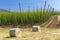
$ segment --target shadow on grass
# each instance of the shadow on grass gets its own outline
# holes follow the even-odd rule
[[[4,38],[16,38],[16,36],[12,37],[13,36],[8,36]]]
[[[6,36],[8,37],[3,37],[2,40],[14,40],[18,37],[14,37]]]

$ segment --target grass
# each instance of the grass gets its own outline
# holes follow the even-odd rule
[[[10,38],[9,35],[9,28],[0,28],[0,40],[60,40],[60,29],[56,28],[41,28],[41,32],[32,32],[30,28],[21,28],[21,33],[22,31],[21,37]],[[4,30],[4,31],[3,32],[3,30]],[[7,37],[8,37],[8,38],[7,39]]]

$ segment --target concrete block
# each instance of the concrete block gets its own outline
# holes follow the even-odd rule
[[[32,26],[32,30],[33,32],[40,31],[40,26]]]
[[[9,30],[10,37],[20,37],[21,36],[21,32],[20,28],[13,28]]]

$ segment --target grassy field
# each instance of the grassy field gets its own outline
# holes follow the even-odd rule
[[[21,37],[17,37],[11,38],[9,36],[9,28],[0,28],[0,40],[60,40],[60,29],[56,28],[41,28],[41,32],[32,32],[30,28],[21,28]]]

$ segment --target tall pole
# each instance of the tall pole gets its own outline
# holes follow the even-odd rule
[[[33,12],[34,16],[33,14],[33,19],[34,21],[35,19],[35,14],[34,5],[33,8]],[[33,20],[33,24],[34,24],[34,22]]]
[[[19,3],[19,8],[21,14],[21,3]]]
[[[29,13],[30,15],[30,6],[28,6],[28,11],[27,15],[28,19],[27,21],[29,22],[26,22],[30,24],[29,18],[30,20],[29,16],[30,17]]]
[[[47,1],[45,0],[43,12],[43,16],[42,14],[43,18],[43,23],[45,20],[44,19],[44,15],[46,7],[46,5]]]
[[[22,16],[21,9],[21,3],[19,3],[19,4],[20,16],[21,24],[23,24]]]
[[[50,14],[49,11],[50,4],[49,3],[47,10],[46,15],[47,13],[47,19],[48,19]]]
[[[47,1],[45,0],[44,9],[43,10],[45,11]]]
[[[54,8],[52,8],[52,17],[54,14]]]

